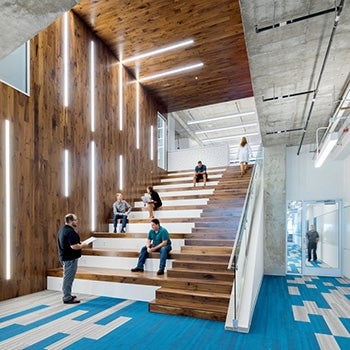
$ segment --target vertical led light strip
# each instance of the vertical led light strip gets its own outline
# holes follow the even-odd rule
[[[64,107],[68,107],[69,101],[68,87],[69,85],[69,33],[69,28],[68,13],[67,11],[64,15],[63,22],[63,50],[64,82],[64,99],[63,104],[64,102]]]
[[[69,196],[69,154],[68,150],[64,150],[64,196],[67,197]]]
[[[91,165],[90,171],[91,171],[90,175],[91,179],[91,225],[91,231],[95,231],[95,216],[96,212],[95,203],[95,195],[96,197],[95,188],[95,142],[91,140],[91,160],[90,167]]]
[[[7,120],[5,120],[5,241],[6,239],[5,248],[5,259],[6,269],[5,276],[6,280],[11,279],[11,264],[12,260],[11,253],[11,234],[10,236],[11,228],[11,197],[10,193],[11,185],[10,157],[10,122]]]
[[[95,48],[94,41],[91,41],[90,52],[90,102],[91,110],[90,108],[91,122],[91,132],[95,132]]]
[[[153,142],[154,144],[153,129],[153,125],[151,125],[150,130],[150,158],[153,162],[154,154],[154,146]]]
[[[136,83],[136,121],[136,149],[139,149],[140,147],[140,117],[139,100],[139,88],[140,85],[137,81]]]
[[[123,129],[123,67],[121,63],[120,62],[119,69],[119,130],[122,131]]]
[[[120,190],[123,190],[123,157],[121,154],[119,157],[119,186]]]

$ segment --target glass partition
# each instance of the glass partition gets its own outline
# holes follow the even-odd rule
[[[342,200],[311,200],[309,201],[292,201],[288,203],[287,214],[287,273],[294,273],[306,275],[333,276],[341,276],[341,268],[342,208]]]

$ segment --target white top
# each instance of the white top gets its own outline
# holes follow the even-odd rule
[[[248,143],[244,147],[240,146],[239,147],[238,152],[238,156],[239,162],[244,162],[248,163],[249,161],[249,157],[252,153],[251,149]]]

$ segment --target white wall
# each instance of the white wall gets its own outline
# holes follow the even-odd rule
[[[297,153],[297,147],[291,147],[287,148],[287,152],[286,197],[287,201],[294,200],[342,199],[344,207],[343,224],[342,261],[343,275],[350,278],[350,188],[349,184],[350,174],[350,155],[344,160],[333,161],[327,159],[323,165],[319,168],[314,168],[314,155],[306,145],[299,156]]]
[[[194,169],[200,159],[208,168],[213,167],[225,167],[229,165],[229,149],[227,145],[221,146],[211,146],[176,150],[168,153],[168,171],[175,171],[189,169]]]

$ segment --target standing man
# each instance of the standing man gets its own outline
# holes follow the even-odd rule
[[[119,219],[122,219],[122,225],[120,233],[125,233],[125,229],[127,222],[128,215],[129,215],[132,209],[132,208],[129,203],[124,200],[123,201],[123,197],[122,193],[118,193],[116,194],[116,198],[117,200],[113,203],[114,223],[114,231],[112,232],[116,233],[117,231],[117,224]]]
[[[168,231],[164,227],[160,226],[160,223],[158,219],[151,219],[151,229],[148,234],[146,245],[141,250],[138,260],[137,267],[130,270],[133,272],[143,272],[145,262],[151,252],[156,252],[160,251],[160,260],[159,269],[156,275],[163,275],[166,264],[166,260],[168,256],[168,254],[172,249]]]
[[[65,216],[65,225],[59,229],[57,237],[58,247],[59,259],[63,267],[63,283],[62,287],[63,295],[63,304],[73,304],[80,303],[76,296],[72,296],[71,292],[73,283],[76,273],[78,265],[78,260],[81,256],[81,249],[86,247],[89,245],[80,243],[80,238],[78,234],[75,229],[76,229],[78,221],[77,216],[71,213]]]
[[[312,260],[311,259],[311,253],[313,256],[313,260],[316,261],[317,259],[317,252],[316,254],[317,248],[317,244],[319,240],[319,235],[317,231],[315,229],[314,225],[310,225],[310,229],[306,234],[307,241],[308,257],[308,261]]]
[[[193,178],[193,186],[195,187],[197,182],[202,179],[203,179],[204,186],[206,186],[207,176],[207,169],[206,165],[202,164],[202,161],[198,161],[198,164],[195,168],[195,172]]]

